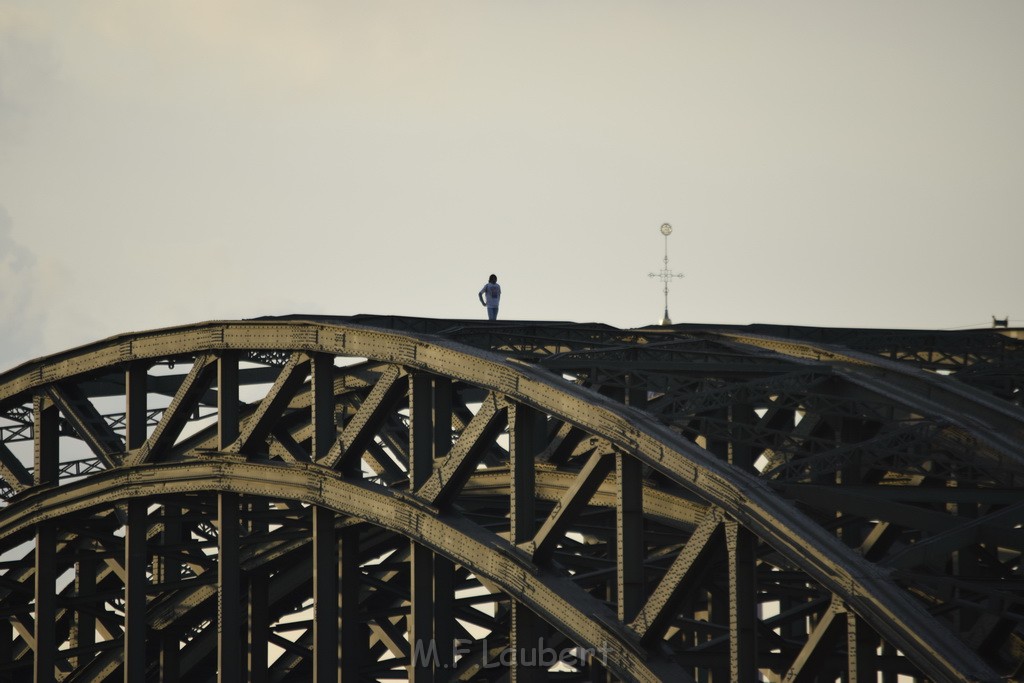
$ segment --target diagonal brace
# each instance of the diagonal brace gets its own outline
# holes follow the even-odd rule
[[[407,391],[407,383],[399,381],[406,373],[400,366],[390,365],[383,372],[366,399],[348,422],[331,448],[319,462],[329,468],[339,468],[343,471],[352,475],[356,474],[363,454],[372,442],[378,428],[386,420],[393,405]]]
[[[215,356],[208,354],[197,358],[153,432],[138,450],[130,453],[125,459],[124,464],[130,466],[158,459],[174,443],[188,419],[195,404],[210,388],[215,378],[216,360]]]
[[[80,438],[82,438],[96,456],[109,468],[119,466],[124,445],[121,438],[106,422],[95,407],[77,388],[53,385],[46,390],[51,399],[59,408]]]
[[[720,511],[712,509],[694,531],[673,562],[630,626],[640,636],[641,642],[648,645],[653,641],[662,637],[679,603],[699,576],[701,568],[705,566],[708,557],[724,547],[723,518]]]
[[[0,476],[15,493],[22,491],[32,485],[32,475],[17,458],[11,450],[4,444],[0,441]]]
[[[524,549],[531,550],[533,559],[536,564],[544,564],[550,560],[558,543],[563,537],[566,530],[582,509],[586,506],[612,469],[615,463],[614,452],[610,451],[598,452],[591,455],[572,484],[565,492],[532,540],[526,544]]]
[[[842,634],[841,627],[846,625],[836,616],[846,609],[834,598],[833,601],[818,620],[806,642],[781,680],[785,683],[796,683],[815,681],[822,661],[831,653]]]
[[[232,453],[246,453],[257,444],[265,442],[272,432],[277,422],[300,386],[304,383],[309,372],[310,360],[308,356],[300,352],[292,354],[281,370],[275,382],[254,413],[246,420],[238,438],[227,450]]]
[[[417,492],[418,496],[433,505],[440,507],[447,506],[472,474],[484,452],[492,443],[494,436],[505,425],[502,419],[508,406],[505,399],[492,393],[486,397],[480,409],[463,431],[449,453]]]

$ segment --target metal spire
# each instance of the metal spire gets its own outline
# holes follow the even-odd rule
[[[660,226],[660,232],[665,236],[665,245],[664,252],[663,267],[660,272],[649,273],[649,277],[658,278],[662,281],[664,294],[664,314],[659,324],[664,326],[671,325],[672,322],[669,316],[668,305],[669,282],[674,278],[683,278],[684,274],[674,274],[668,265],[668,238],[672,231],[672,225],[665,223]]]

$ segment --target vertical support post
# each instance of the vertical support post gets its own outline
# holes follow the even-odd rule
[[[433,668],[437,663],[436,658],[437,646],[433,632],[433,552],[413,541],[410,558],[411,565],[410,590],[410,652],[412,657],[409,680],[421,683],[433,681]]]
[[[609,561],[616,560],[616,571],[613,577],[605,584],[604,599],[607,603],[616,605],[618,610],[621,587],[619,580],[622,574],[619,562],[620,555],[619,550],[619,537],[618,530],[619,526],[618,513],[616,509],[616,521],[611,523],[616,526],[608,537],[606,543],[606,556]],[[589,655],[589,676],[585,679],[591,683],[615,683],[615,678],[605,667],[606,661],[601,657]]]
[[[510,442],[509,446],[510,468],[510,539],[514,545],[532,540],[536,532],[536,488],[535,459],[542,449],[545,435],[546,415],[524,404],[515,404],[509,407]],[[508,677],[515,683],[544,680],[544,672],[536,667],[529,667],[521,664],[522,656],[528,648],[539,648],[540,626],[537,616],[519,602],[513,601],[509,639],[509,645],[512,650],[514,663]],[[530,658],[534,662],[538,661],[535,651]]]
[[[438,671],[452,671],[454,667],[454,642],[456,635],[455,602],[455,572],[454,563],[442,555],[434,553],[433,573],[434,585],[434,640],[436,644]],[[435,461],[448,455],[452,444],[452,417],[453,413],[452,382],[447,377],[434,376],[432,398],[433,430],[433,457]]]
[[[709,589],[706,593],[706,600],[700,601],[695,618],[699,620],[703,618],[717,626],[724,624],[729,627],[731,620],[731,611],[729,601],[731,595],[727,584],[722,591],[717,581],[712,581]],[[717,657],[708,666],[710,673],[710,683],[721,683],[732,680],[730,670],[732,659],[731,655],[728,661],[723,657]],[[712,636],[707,629],[702,629],[698,627],[695,631],[695,642],[710,640]],[[730,641],[733,635],[730,631]]]
[[[844,417],[838,430],[838,437],[842,444],[855,444],[871,437],[874,433],[865,420],[854,417]],[[847,459],[839,473],[839,481],[844,485],[858,485],[864,483],[865,468],[858,453],[854,451]]]
[[[730,407],[729,438],[729,460],[731,464],[747,472],[754,473],[754,449],[751,439],[753,428],[757,421],[757,415],[754,411],[752,406],[746,403],[738,403]]]
[[[242,679],[241,664],[242,657],[241,648],[240,590],[239,586],[240,572],[239,543],[239,503],[237,493],[224,493],[218,494],[218,652],[218,683],[235,683]]]
[[[791,434],[796,426],[796,411],[791,408],[774,408],[766,415],[767,421],[767,430],[775,431],[781,434]],[[786,638],[804,639],[810,630],[804,618],[790,620],[781,629],[781,635]],[[781,595],[779,602],[779,612],[786,613],[799,606],[803,600],[797,597],[788,595]],[[776,436],[768,443],[774,448],[782,441],[783,437]]]
[[[616,545],[618,618],[628,624],[638,613],[644,602],[644,579],[643,568],[645,549],[643,533],[643,493],[642,464],[638,459],[616,452]]]
[[[131,451],[141,447],[145,442],[148,436],[147,429],[147,394],[148,366],[140,362],[134,362],[128,365],[125,376],[126,395],[125,444],[126,450]]]
[[[146,568],[147,562],[146,539],[146,528],[147,502],[142,499],[132,499],[128,502],[124,554],[125,580],[124,596],[125,604],[123,654],[124,652],[124,682],[129,683],[144,680],[146,667]]]
[[[267,679],[269,623],[268,598],[269,583],[267,575],[263,572],[255,572],[249,576],[247,596],[248,621],[247,628],[247,659],[248,679],[249,683],[266,683]]]
[[[34,682],[39,683],[52,683],[55,679],[56,653],[57,649],[56,636],[56,522],[48,520],[36,524],[35,553],[35,621]]]
[[[437,376],[433,378],[434,389],[433,393],[434,433],[434,458],[443,458],[450,452],[452,443],[452,425],[453,407],[452,382],[449,378]]]
[[[45,683],[55,680],[56,652],[56,522],[47,520],[36,524],[35,555],[35,623],[34,680],[38,683]],[[51,400],[41,393],[33,397],[34,427],[34,460],[33,485],[56,485],[59,471],[59,413]]]
[[[239,390],[239,361],[237,351],[229,350],[221,353],[217,361],[218,446],[220,450],[226,450],[238,437],[240,433]]]
[[[882,671],[878,683],[899,683],[900,679],[898,674],[889,669]],[[883,640],[881,650],[881,655],[883,659],[897,656],[898,651],[896,647]]]
[[[57,408],[49,398],[41,393],[33,397],[34,427],[34,461],[33,484],[38,486],[56,484],[59,476],[59,412]]]
[[[857,443],[873,436],[873,431],[869,429],[865,420],[855,417],[847,416],[842,419],[836,434],[839,443],[844,445]],[[853,449],[848,455],[843,465],[836,474],[836,482],[846,486],[859,485],[864,483],[865,469],[861,461],[861,455],[858,449]],[[865,522],[852,523],[850,519],[843,519],[844,515],[841,511],[837,511],[835,515],[837,519],[836,532],[839,538],[848,545],[855,547],[861,544],[863,539],[871,530],[869,525]],[[952,595],[948,595],[947,600],[953,600]]]
[[[730,520],[725,522],[725,528],[729,569],[729,621],[730,643],[730,681],[757,680],[757,646],[756,642],[757,620],[756,577],[756,538],[736,522]]]
[[[339,609],[338,582],[339,576],[337,540],[335,526],[335,514],[332,510],[314,505],[312,526],[313,556],[313,583],[314,613],[313,636],[313,678],[316,683],[339,683],[338,651],[339,647]]]
[[[454,654],[456,632],[455,609],[455,574],[454,563],[442,555],[434,553],[434,636],[437,652],[437,665],[440,671],[451,671],[454,665]]]
[[[509,407],[510,439],[509,449],[510,463],[510,539],[513,544],[523,543],[532,539],[536,532],[536,508],[535,459],[543,448],[543,441],[545,436],[546,416],[540,412],[523,404],[515,404]]]
[[[81,603],[75,613],[71,643],[73,649],[87,650],[95,646],[95,638],[96,619],[93,605],[85,603],[95,599],[96,588],[97,564],[96,553],[90,548],[82,548],[77,555],[75,577],[75,593]],[[77,667],[80,661],[86,660],[75,655],[71,660],[72,666]],[[1,643],[4,636],[0,636]]]
[[[730,411],[728,407],[712,409],[701,422],[706,440],[707,450],[721,460],[728,461],[730,456],[730,443],[729,439],[730,425]]]
[[[635,375],[631,374],[626,377],[625,404],[642,410],[646,408],[648,401],[648,395],[645,382]]]
[[[414,683],[429,683],[433,681],[433,668],[436,662],[431,659],[437,650],[433,630],[434,613],[433,584],[434,553],[412,540],[410,551],[410,608],[408,629],[411,658],[409,673],[409,680]],[[410,490],[414,491],[424,484],[432,473],[433,465],[434,433],[432,407],[432,378],[428,373],[414,372],[410,374],[409,427],[410,431],[409,458],[409,470]]]
[[[410,385],[409,400],[409,469],[410,489],[415,490],[424,484],[431,474],[433,467],[434,433],[432,409],[433,388],[431,375],[424,372],[411,372],[409,378]]]
[[[367,649],[368,634],[359,619],[359,593],[361,578],[359,559],[359,526],[350,526],[340,531],[339,587],[341,616],[340,635],[340,667],[342,682],[358,681],[363,654]]]
[[[267,683],[269,627],[269,576],[265,570],[258,569],[248,572],[246,586],[246,607],[247,611],[246,638],[246,651],[248,678],[248,683]],[[253,540],[258,541],[270,526],[260,513],[266,512],[270,506],[267,500],[260,498],[248,498],[249,519],[246,531]]]
[[[334,395],[334,355],[323,353],[312,353],[311,358],[311,415],[312,437],[311,459],[315,461],[327,454],[337,437]]]
[[[875,635],[870,627],[852,611],[847,609],[846,615],[847,633],[847,659],[848,681],[875,680],[876,676],[875,667],[873,666],[875,645]]]
[[[163,555],[156,567],[156,582],[163,584],[175,582],[181,579],[183,573],[180,561],[174,558],[180,551],[184,539],[181,517],[182,509],[179,505],[164,504],[161,511],[163,527],[160,538]],[[180,643],[178,630],[173,625],[160,632],[159,674],[159,683],[179,683],[179,661]]]
[[[14,659],[13,645],[14,631],[12,624],[6,618],[0,621],[0,665],[8,665],[13,663]],[[0,683],[15,683],[13,671],[0,666]]]
[[[615,596],[608,596],[616,601],[618,617],[627,623],[632,620],[642,607],[644,600],[644,580],[643,569],[644,555],[642,494],[643,466],[639,461],[616,452],[616,534],[613,542],[609,539],[609,551],[614,553],[616,561],[616,584],[609,587],[614,589]],[[644,381],[632,374],[625,377],[624,401],[628,406],[645,410],[648,400]],[[591,680],[609,681],[614,680],[611,674],[605,670],[603,663],[592,657],[591,666]],[[666,299],[665,320],[669,320]]]

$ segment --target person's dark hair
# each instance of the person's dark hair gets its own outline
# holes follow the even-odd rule
[[[489,277],[489,282],[491,283],[495,283],[497,279],[495,274],[491,274]]]

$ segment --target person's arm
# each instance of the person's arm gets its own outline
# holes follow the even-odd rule
[[[478,293],[478,297],[482,306],[486,306],[486,303],[484,298],[484,294],[486,290],[486,285],[485,287],[481,289]]]

